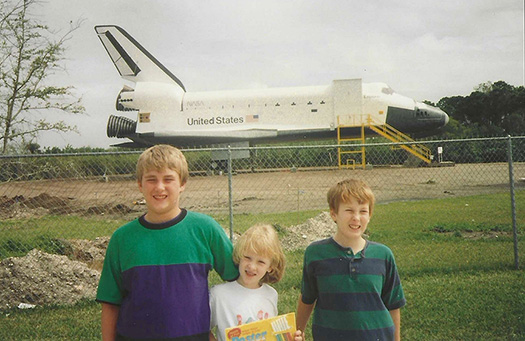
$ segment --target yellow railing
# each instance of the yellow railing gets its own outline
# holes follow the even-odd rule
[[[403,149],[422,160],[428,164],[431,164],[431,150],[423,145],[419,144],[410,137],[391,126],[385,123],[381,124],[374,121],[370,115],[367,116],[366,123],[361,123],[361,137],[357,138],[342,138],[341,133],[341,128],[360,126],[358,125],[341,125],[339,117],[338,118],[338,126],[337,131],[338,143],[349,141],[359,141],[364,145],[365,141],[365,135],[364,130],[365,126],[378,134],[388,139],[393,142],[400,143],[415,142],[411,144],[401,144],[397,146]],[[365,159],[365,150],[364,146],[360,150],[348,151],[342,151],[340,147],[338,149],[339,167],[348,167],[348,160],[346,165],[342,165],[341,154],[361,153],[362,157],[362,161],[361,165],[364,170],[366,164]],[[355,159],[353,168],[355,169]]]

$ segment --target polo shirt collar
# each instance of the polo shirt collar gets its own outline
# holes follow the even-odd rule
[[[333,237],[330,237],[331,241],[337,248],[346,253],[349,251],[351,251],[354,256],[357,254],[354,254],[352,249],[349,247],[344,247],[337,243]],[[360,251],[361,255],[361,258],[365,258],[365,253],[370,243],[368,240],[365,240],[365,244],[364,248]]]

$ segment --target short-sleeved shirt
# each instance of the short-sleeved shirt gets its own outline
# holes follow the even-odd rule
[[[235,281],[233,282],[219,284],[211,288],[210,293],[211,319],[211,328],[217,326],[217,339],[220,341],[226,341],[225,329],[231,327],[277,316],[277,309],[278,293],[274,288],[265,283],[260,287],[255,289],[247,288]]]
[[[183,210],[174,220],[160,224],[147,223],[143,216],[121,227],[115,231],[109,243],[96,297],[97,301],[120,306],[117,324],[117,334],[126,338],[182,339],[207,339],[210,325],[208,274],[214,268],[224,280],[234,280],[239,274],[232,260],[232,245],[222,227],[210,217],[199,213]]]
[[[333,238],[313,242],[307,247],[304,257],[303,280],[301,289],[303,302],[307,304],[316,303],[313,316],[312,333],[315,340],[394,340],[394,325],[389,311],[403,307],[406,302],[392,251],[386,246],[378,243],[367,241],[363,250],[354,255],[350,248],[345,248],[336,243]]]

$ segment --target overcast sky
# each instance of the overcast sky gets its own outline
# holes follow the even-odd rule
[[[444,97],[470,94],[475,86],[481,83],[502,80],[514,86],[524,85],[524,0],[381,0],[377,1],[337,0],[226,0],[222,1],[202,0],[51,0],[37,9],[39,18],[52,28],[66,30],[70,22],[83,18],[84,22],[67,44],[66,59],[67,73],[57,77],[57,85],[72,85],[82,97],[88,114],[81,117],[65,115],[60,118],[67,122],[78,125],[80,134],[45,133],[37,140],[41,146],[106,147],[126,140],[106,138],[106,124],[110,114],[126,115],[115,111],[116,96],[126,81],[121,79],[94,31],[94,25],[113,24],[122,27],[183,82],[187,91],[203,91],[292,86],[326,85],[335,79],[361,78],[365,82],[385,82],[399,93],[419,101],[428,100],[435,102]]]

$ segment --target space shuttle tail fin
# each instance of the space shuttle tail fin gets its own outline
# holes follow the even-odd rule
[[[185,88],[181,81],[175,76],[122,28],[114,25],[100,25],[95,27],[96,32],[107,52],[122,78],[134,82],[152,82],[175,83],[185,92]]]

